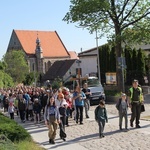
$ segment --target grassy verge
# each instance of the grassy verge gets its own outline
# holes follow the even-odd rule
[[[46,150],[35,143],[36,142],[30,141],[28,141],[24,140],[26,141],[22,141],[20,142],[15,144],[17,148],[17,150]]]
[[[35,143],[32,139],[30,135],[23,127],[18,124],[13,120],[12,120],[5,116],[1,113],[0,114],[0,150],[43,150],[45,149],[41,147]]]

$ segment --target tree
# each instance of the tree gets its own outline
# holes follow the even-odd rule
[[[14,85],[13,79],[6,73],[4,71],[6,67],[6,63],[4,61],[0,61],[0,88],[6,88]]]
[[[100,65],[101,80],[102,83],[105,83],[106,81],[105,73],[109,71],[109,66],[110,62],[109,64],[109,58],[110,50],[108,44],[106,44],[102,46],[99,48],[99,59],[101,60]]]
[[[7,52],[5,56],[4,57],[4,61],[6,62],[7,66],[5,70],[6,74],[7,73],[13,78],[14,82],[18,83],[22,83],[22,81],[24,81],[26,75],[29,71],[29,68],[25,59],[24,53],[22,51],[14,50],[13,51]]]
[[[102,36],[105,34],[114,42],[116,54],[116,57],[122,57],[122,42],[126,40],[129,36],[132,42],[134,41],[136,42],[138,41],[143,42],[149,37],[150,33],[149,34],[150,28],[150,20],[149,22],[150,16],[150,1],[148,0],[94,0],[71,0],[70,11],[64,16],[63,20],[68,22],[69,23],[78,23],[79,27],[87,28],[90,32],[91,33],[100,31],[101,34],[98,36]],[[122,81],[122,74],[121,69],[118,69],[118,63],[116,58],[116,64],[117,78],[118,88],[122,90],[123,90]],[[134,31],[134,36],[130,36],[132,32],[133,33]],[[137,36],[140,32],[141,36]]]
[[[132,65],[132,49],[131,48],[126,46],[124,50],[125,59],[126,63],[126,83],[127,85],[131,85],[133,79],[132,74],[132,68],[133,70]]]
[[[137,50],[134,48],[132,52],[132,75],[133,79],[131,80],[136,79],[137,79],[137,67],[138,63],[137,60],[138,62],[137,57]]]
[[[110,61],[110,72],[116,72],[116,56],[115,49],[116,48],[112,47],[110,53],[110,57],[109,55],[110,59],[109,58]]]
[[[138,62],[137,60],[137,73],[138,79],[141,84],[144,83],[144,77],[146,74],[145,58],[145,56],[142,50],[140,48],[138,51],[137,58]]]

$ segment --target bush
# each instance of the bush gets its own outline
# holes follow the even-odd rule
[[[10,140],[4,135],[0,135],[0,150],[17,150],[17,147],[13,144],[15,143],[10,142],[12,141]]]
[[[1,119],[0,128],[0,134],[3,134],[9,139],[13,142],[15,141],[18,142],[26,139],[30,141],[31,140],[31,136],[30,135],[26,130],[15,122],[15,121],[8,118],[2,114],[0,112],[0,121]]]
[[[121,93],[115,90],[106,90],[105,93],[106,96],[119,96],[120,98],[121,94]]]

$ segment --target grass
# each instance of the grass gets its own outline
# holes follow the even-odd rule
[[[141,119],[148,120],[150,120],[150,115],[148,116],[142,116]]]
[[[1,113],[0,114],[0,150],[46,150],[39,145],[34,142],[30,135],[23,127],[18,124],[13,120],[12,120],[5,116]]]
[[[18,143],[15,143],[15,144],[17,148],[17,150],[45,150],[45,149],[36,144],[34,141],[28,141],[24,140],[26,141],[22,141]]]

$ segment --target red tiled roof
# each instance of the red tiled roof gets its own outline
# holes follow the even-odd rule
[[[41,43],[41,47],[43,51],[43,56],[46,57],[65,57],[69,56],[69,54],[63,43],[58,35],[56,31],[38,31],[20,30],[14,30],[22,46],[26,53],[31,54],[35,54],[36,45],[36,41],[37,37],[38,37]]]
[[[74,51],[68,51],[70,55],[70,58],[73,59],[79,59],[78,54]]]

